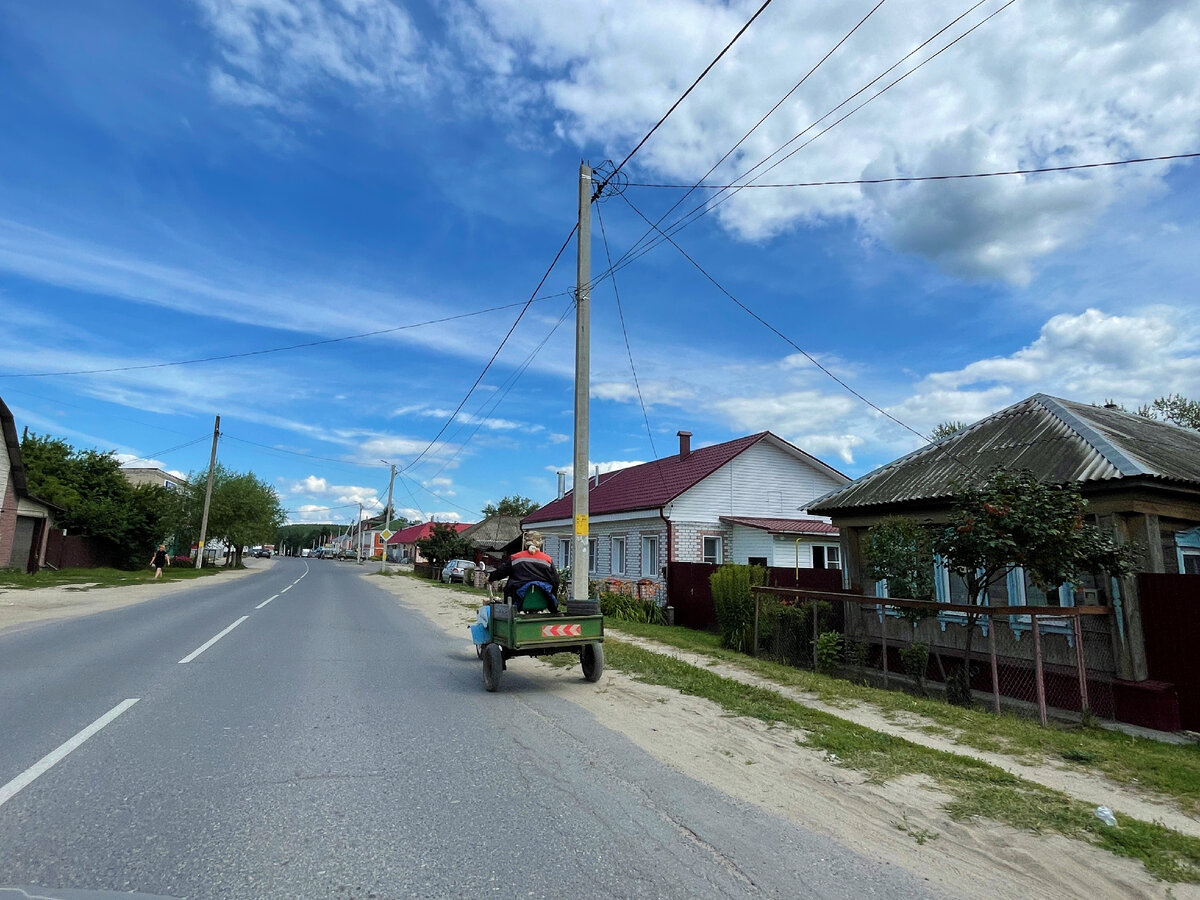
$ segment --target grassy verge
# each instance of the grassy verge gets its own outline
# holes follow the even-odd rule
[[[823,702],[840,707],[866,702],[887,714],[911,713],[933,722],[932,730],[967,747],[1039,761],[1049,761],[1079,770],[1099,773],[1115,782],[1172,799],[1184,813],[1200,814],[1200,746],[1166,744],[1092,726],[1053,723],[1047,728],[1020,716],[954,707],[941,701],[882,690],[749,656],[720,647],[719,636],[678,627],[612,621],[613,628],[731,664],[779,684],[812,693]]]
[[[748,686],[684,662],[656,654],[618,640],[606,639],[606,662],[644,682],[664,686],[714,701],[729,713],[792,726],[804,732],[799,744],[824,751],[839,765],[865,773],[872,780],[882,782],[907,774],[925,775],[953,799],[947,805],[948,814],[957,819],[983,817],[1034,833],[1050,831],[1089,842],[1121,856],[1140,860],[1154,877],[1171,882],[1200,882],[1200,841],[1161,826],[1123,817],[1115,827],[1105,826],[1087,805],[1051,789],[1018,778],[998,768],[970,758],[928,748],[862,727],[787,699],[772,690]]]
[[[14,570],[0,570],[0,587],[7,589],[29,589],[56,586],[89,585],[84,590],[132,585],[152,582],[154,573],[150,570],[127,571],[110,568],[52,570],[47,567],[32,575]],[[230,570],[223,567],[207,567],[199,570],[190,567],[170,566],[163,570],[162,581],[182,581],[216,574]]]

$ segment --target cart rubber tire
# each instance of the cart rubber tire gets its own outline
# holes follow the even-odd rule
[[[604,658],[603,645],[599,643],[589,643],[584,645],[581,651],[581,661],[584,677],[589,682],[597,682],[602,676],[604,669]]]
[[[503,669],[503,658],[501,648],[495,643],[485,645],[482,652],[483,668],[483,675],[485,687],[488,692],[494,692],[498,690],[501,673]]]

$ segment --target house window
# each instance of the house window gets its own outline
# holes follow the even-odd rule
[[[559,544],[559,550],[560,566],[563,568],[570,568],[572,539],[560,539]]]
[[[708,564],[719,564],[723,561],[722,546],[722,539],[718,536],[704,536],[702,542],[702,562]]]
[[[1006,581],[1009,605],[1070,607],[1074,605],[1074,590],[1072,585],[1065,584],[1047,591],[1037,586],[1026,571],[1019,567],[1014,567],[1007,572]]]
[[[641,575],[647,577],[658,577],[658,536],[643,536],[641,542]]]
[[[594,539],[589,539],[588,546],[588,573],[595,574],[597,570],[598,554],[598,540]]]
[[[840,547],[836,545],[813,545],[812,549],[813,569],[841,569],[840,554]]]
[[[1185,532],[1176,532],[1175,538],[1177,553],[1178,569],[1181,574],[1200,574],[1200,526]]]
[[[626,539],[623,537],[613,537],[612,540],[611,552],[612,556],[611,563],[611,573],[617,575],[624,575],[626,572]]]
[[[764,568],[768,566],[768,561],[767,557],[748,557],[748,564],[752,566],[760,566]]]

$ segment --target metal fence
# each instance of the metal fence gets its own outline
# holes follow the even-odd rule
[[[1002,708],[1036,714],[1045,725],[1051,712],[1113,717],[1115,664],[1111,632],[1111,610],[1107,607],[971,606],[772,587],[755,590],[754,652],[793,665],[868,678],[885,686],[927,694],[943,692],[990,705],[998,714]]]

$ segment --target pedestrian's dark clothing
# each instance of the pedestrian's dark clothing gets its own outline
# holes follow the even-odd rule
[[[551,557],[540,551],[532,551],[525,550],[506,558],[488,577],[489,583],[508,578],[504,588],[504,596],[512,601],[519,609],[522,601],[521,589],[535,582],[544,582],[553,588],[552,597],[556,597],[559,587],[559,577]]]
[[[153,560],[153,566],[156,568],[162,568],[167,565],[167,559],[168,561],[167,553],[163,550],[159,550],[155,552]]]

